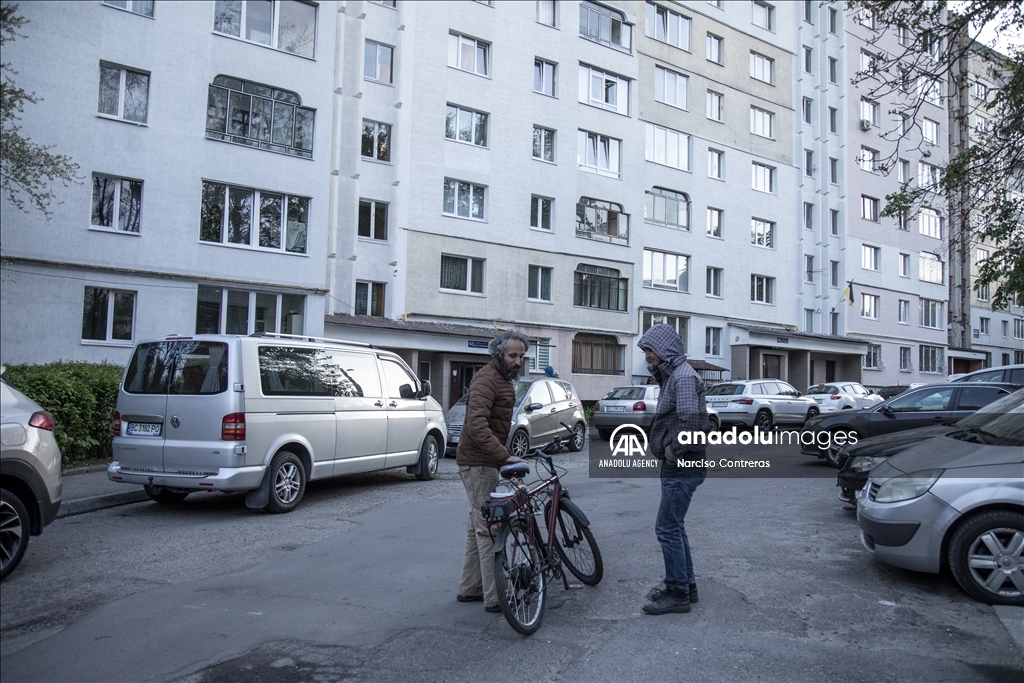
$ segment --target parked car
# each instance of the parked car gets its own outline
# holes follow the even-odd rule
[[[855,442],[883,434],[928,426],[953,424],[983,406],[1014,391],[1018,386],[1004,383],[944,383],[923,386],[903,393],[872,408],[855,411],[843,411],[810,419],[804,427],[805,432],[830,432],[826,447],[819,446],[825,439],[801,439],[801,453],[825,459],[832,467],[838,467],[839,448],[851,441]]]
[[[442,409],[430,395],[430,383],[421,382],[398,355],[364,344],[260,333],[252,336],[206,335],[147,340],[138,343],[128,364],[118,395],[112,462],[107,471],[111,481],[140,485],[158,503],[178,503],[194,491],[246,491],[246,506],[283,514],[298,506],[308,480],[346,474],[401,467],[422,480],[433,480],[446,436]]]
[[[911,383],[907,385],[890,385],[876,390],[876,394],[882,397],[883,400],[886,400],[902,393],[910,389],[925,385],[925,383]]]
[[[989,368],[955,376],[950,376],[949,381],[962,382],[1006,382],[1015,384],[1024,385],[1024,364],[1016,364],[993,368]]]
[[[762,379],[718,383],[707,391],[707,403],[718,412],[721,424],[735,424],[756,427],[763,431],[768,431],[776,424],[801,424],[820,413],[820,408],[812,398],[806,397],[789,384],[778,379]]]
[[[992,604],[1024,605],[1024,564],[1021,553],[1024,542],[1024,410],[1024,400],[1017,391],[1015,404],[986,423],[984,430],[966,430],[930,439],[890,458],[871,472],[868,484],[858,495],[858,522],[863,546],[881,562],[916,571],[935,573],[946,563],[960,586],[975,599]]]
[[[836,411],[867,408],[878,404],[886,399],[871,392],[858,382],[838,382],[833,383],[817,384],[808,388],[805,395],[815,401],[821,413],[827,413]]]
[[[615,428],[623,424],[634,424],[648,431],[652,423],[657,407],[657,403],[660,392],[660,385],[637,385],[631,386],[615,387],[594,405],[592,422],[602,440],[608,440]],[[713,430],[718,431],[720,427],[719,413],[708,404],[707,411]]]
[[[872,469],[898,453],[925,440],[961,431],[986,430],[989,422],[1000,419],[1001,415],[1022,400],[1024,389],[1019,389],[982,407],[952,425],[943,424],[890,433],[865,439],[854,445],[845,445],[839,448],[837,484],[840,489],[839,500],[855,504],[857,491],[863,488]]]
[[[31,536],[38,535],[56,518],[62,499],[62,465],[61,454],[53,433],[54,416],[8,383],[0,369],[0,461],[0,580],[6,578],[18,565],[24,556]]]
[[[575,389],[570,383],[560,379],[546,377],[537,379],[519,379],[514,384],[516,399],[507,446],[512,454],[521,457],[533,449],[550,441],[559,434],[569,438],[567,445],[570,451],[580,451],[584,447],[586,432],[586,423],[581,401]],[[455,454],[465,420],[466,396],[462,396],[449,410],[445,416],[448,433],[446,453]],[[573,430],[571,437],[566,433],[560,422],[568,424]]]

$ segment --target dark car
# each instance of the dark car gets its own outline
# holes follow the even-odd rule
[[[804,431],[815,433],[814,439],[801,438],[801,453],[823,458],[834,467],[838,467],[838,451],[843,445],[854,444],[861,440],[885,434],[923,427],[953,424],[983,406],[1016,390],[1020,386],[1003,383],[950,383],[926,385],[907,391],[872,408],[856,411],[847,411],[810,418],[804,426]]]
[[[1024,394],[1023,388],[990,403],[952,425],[944,425],[918,428],[871,437],[851,446],[839,447],[838,457],[839,471],[837,477],[837,486],[841,489],[839,498],[845,502],[855,503],[857,491],[863,488],[868,479],[871,469],[897,454],[916,444],[933,437],[950,435],[956,432],[977,430],[986,431],[987,425],[1020,403]]]

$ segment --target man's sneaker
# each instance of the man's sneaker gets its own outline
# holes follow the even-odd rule
[[[666,589],[662,586],[658,586],[651,589],[647,595],[647,599],[654,602],[660,595],[664,594]],[[690,603],[697,603],[698,601],[697,585],[694,583],[688,585],[688,594]]]
[[[660,595],[649,603],[644,605],[642,609],[645,613],[653,615],[658,615],[670,613],[688,613],[690,610],[690,605],[691,601],[687,593],[667,589],[662,591]]]

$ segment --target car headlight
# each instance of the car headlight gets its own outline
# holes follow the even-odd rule
[[[850,464],[850,469],[856,471],[869,471],[875,467],[887,461],[887,457],[877,456],[858,456],[853,458]]]
[[[913,499],[924,495],[943,474],[944,469],[930,469],[899,475],[888,480],[882,484],[877,493],[875,499],[875,503],[893,503]]]
[[[825,419],[821,417],[816,417],[811,419],[805,424],[805,428],[815,427]]]

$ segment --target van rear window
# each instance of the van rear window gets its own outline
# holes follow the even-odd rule
[[[127,393],[140,394],[218,394],[227,389],[228,348],[226,343],[185,340],[177,340],[140,344],[136,349],[127,369],[124,382],[124,389]]]

